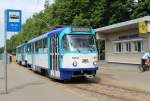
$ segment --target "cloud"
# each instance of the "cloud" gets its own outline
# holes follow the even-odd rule
[[[7,9],[17,9],[22,10],[22,15],[23,23],[30,17],[35,13],[36,13],[44,9],[44,4],[45,0],[0,0],[0,19],[3,19],[1,20],[0,21],[0,46],[1,48],[4,44],[4,10]],[[8,33],[8,38],[10,38],[13,34],[14,33]],[[49,0],[50,4],[54,2],[54,0]]]

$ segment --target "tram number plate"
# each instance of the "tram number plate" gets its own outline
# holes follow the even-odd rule
[[[88,59],[84,59],[83,58],[82,63],[88,63],[90,61]]]

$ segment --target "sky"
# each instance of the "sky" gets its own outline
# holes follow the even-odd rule
[[[0,47],[4,46],[4,11],[5,9],[9,9],[22,10],[22,23],[26,23],[24,22],[35,13],[39,12],[44,9],[44,4],[45,0],[0,0]],[[9,33],[7,33],[7,39],[9,39],[12,35],[17,34],[13,32]],[[54,2],[54,0],[49,0],[50,4]]]

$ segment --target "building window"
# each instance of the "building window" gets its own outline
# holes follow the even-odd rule
[[[114,52],[119,53],[123,51],[123,44],[121,43],[116,43],[115,47],[116,45],[115,50],[116,51]]]
[[[142,52],[143,50],[143,41],[134,41],[133,44],[133,51],[136,52]]]
[[[115,53],[123,53],[136,52],[143,52],[143,40],[124,40],[126,41],[123,40],[121,41],[115,41],[114,45],[115,43],[114,47],[115,45]]]
[[[124,44],[125,48],[125,52],[131,52],[131,42],[125,42]]]

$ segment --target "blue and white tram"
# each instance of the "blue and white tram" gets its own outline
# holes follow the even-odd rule
[[[26,43],[24,43],[22,44],[18,46],[17,45],[16,52],[16,62],[21,65],[26,66],[27,64],[27,58],[26,47],[27,49]]]
[[[79,77],[83,76],[88,77],[93,77],[96,75],[96,71],[98,68],[96,63],[97,61],[97,52],[95,40],[95,32],[92,28],[86,27],[77,27],[67,26],[69,27],[58,28],[38,37],[31,40],[26,43],[27,63],[34,71],[41,72],[45,71],[48,73],[49,77],[62,80],[68,80],[74,77]]]

